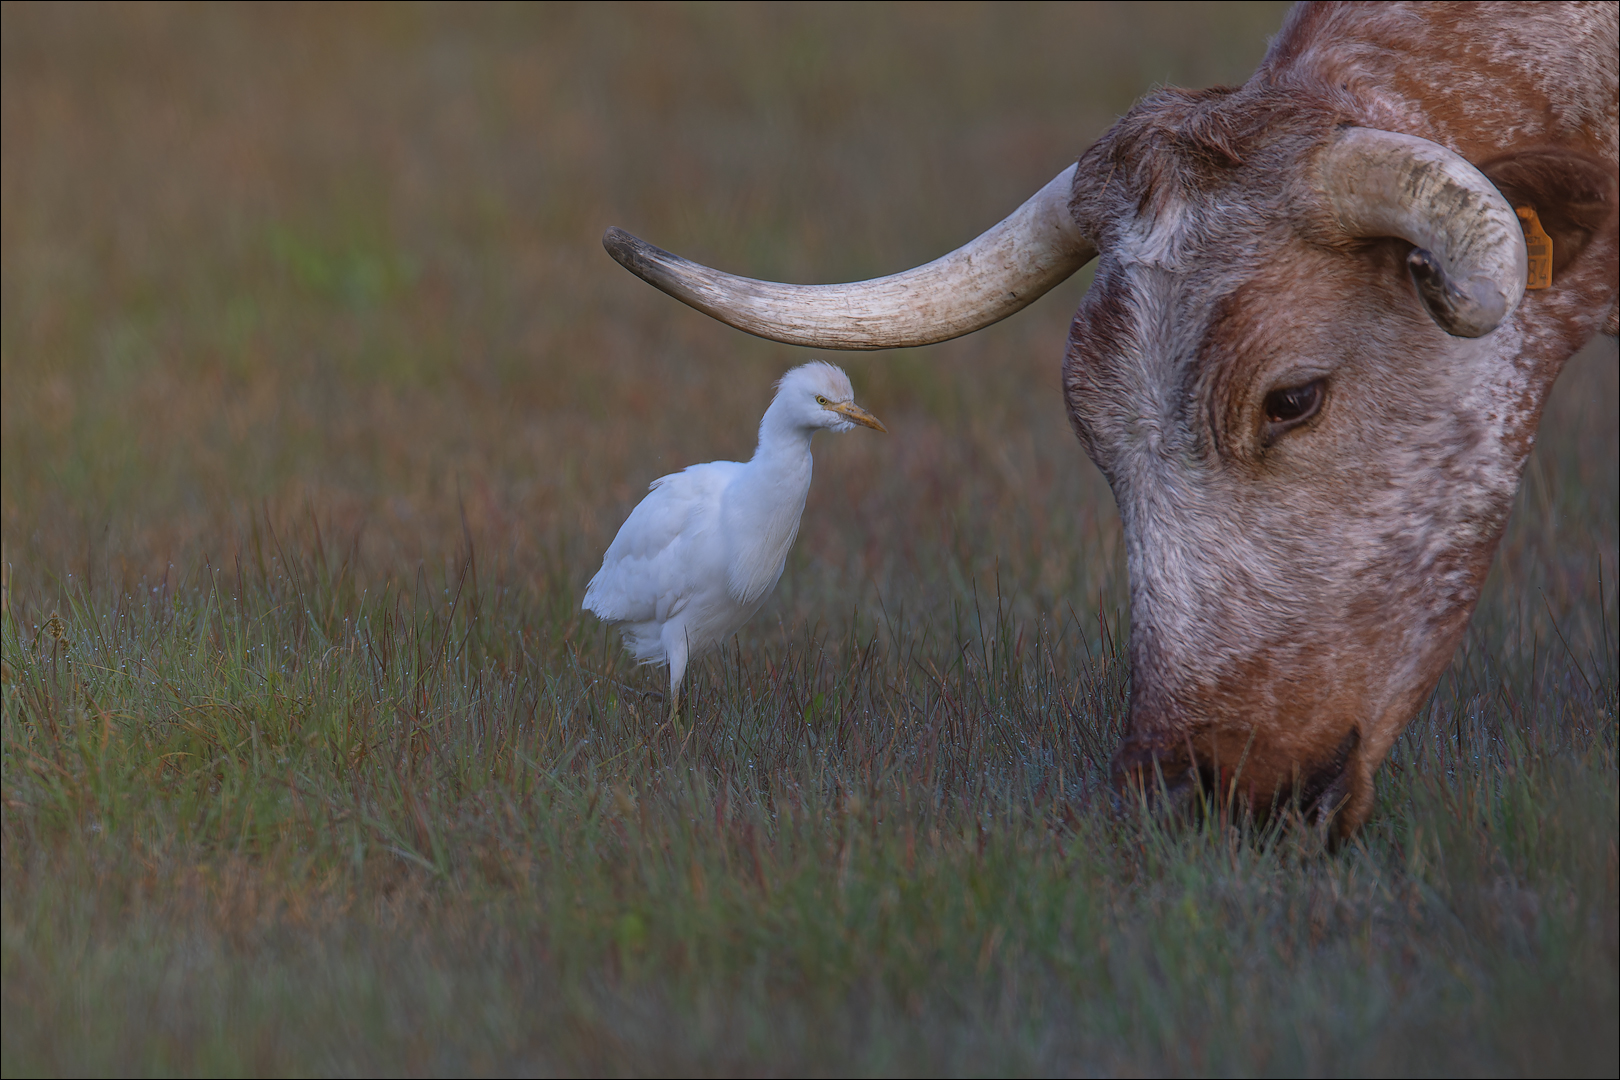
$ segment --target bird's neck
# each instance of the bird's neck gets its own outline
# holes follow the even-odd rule
[[[811,466],[811,439],[815,429],[805,427],[786,416],[773,404],[761,421],[758,444],[749,465],[784,478],[802,472],[807,485]]]

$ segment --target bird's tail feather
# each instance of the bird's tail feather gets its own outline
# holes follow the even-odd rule
[[[637,661],[643,664],[656,664],[661,665],[667,662],[667,658],[661,637],[661,625],[655,622],[621,624],[619,628],[626,648],[633,654]]]

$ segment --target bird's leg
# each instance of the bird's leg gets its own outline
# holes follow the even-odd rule
[[[680,700],[680,691],[689,656],[689,647],[684,627],[673,621],[665,624],[662,634],[670,675],[670,712],[669,719],[672,724],[678,719]]]

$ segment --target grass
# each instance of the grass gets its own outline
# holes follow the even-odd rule
[[[606,223],[731,269],[814,281],[896,269],[955,245],[1045,181],[1152,83],[1240,80],[1281,16],[1276,7],[1051,8],[4,8],[0,201],[0,522],[5,544],[0,1072],[34,1073],[1047,1073],[1613,1075],[1620,1060],[1615,633],[1620,381],[1613,342],[1592,345],[1561,378],[1467,644],[1380,774],[1378,810],[1355,844],[1328,855],[1311,829],[1228,820],[1181,827],[1113,810],[1102,781],[1126,706],[1123,557],[1111,497],[1066,428],[1056,367],[1078,280],[1005,325],[931,349],[848,359],[858,392],[895,434],[821,441],[807,519],[778,594],[727,652],[695,668],[690,728],[664,725],[658,673],[635,668],[577,601],[608,540],[649,479],[692,461],[746,455],[771,381],[805,354],[721,329],[628,278],[596,246]]]

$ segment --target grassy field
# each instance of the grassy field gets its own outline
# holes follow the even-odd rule
[[[578,601],[607,543],[650,479],[694,461],[747,456],[774,378],[811,355],[722,328],[629,277],[598,246],[609,223],[715,265],[784,280],[848,279],[919,263],[972,236],[1054,175],[1150,86],[1242,80],[1281,19],[1281,5],[840,7],[5,6],[0,17],[3,153],[0,163],[0,512],[5,570],[0,1068],[6,1075],[116,1073],[1614,1074],[1620,1067],[1620,807],[1616,721],[1620,359],[1606,338],[1573,360],[1557,389],[1468,642],[1381,773],[1378,810],[1354,844],[1328,855],[1311,829],[1220,820],[1179,827],[1112,811],[1102,782],[1126,709],[1125,576],[1116,510],[1063,417],[1057,365],[1084,274],[1006,324],[932,349],[843,358],[860,398],[892,431],[821,439],[806,520],[777,594],[728,651],[694,668],[690,727],[663,724],[661,672],[636,668]]]

